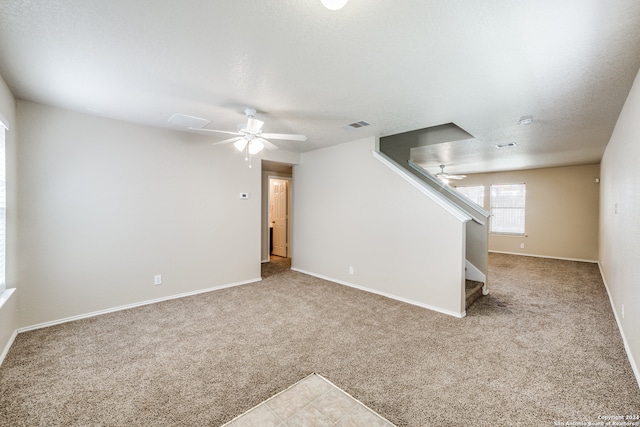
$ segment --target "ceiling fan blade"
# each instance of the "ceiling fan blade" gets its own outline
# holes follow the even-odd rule
[[[264,134],[259,135],[264,138],[271,139],[287,140],[298,141],[306,141],[307,139],[308,138],[304,135],[286,134],[280,134],[272,133]]]
[[[466,175],[448,175],[447,178],[449,179],[460,180],[466,178]]]
[[[218,130],[209,129],[201,128],[197,128],[189,127],[188,129],[190,130],[207,132],[210,133],[221,133],[233,135],[243,135],[243,134],[238,132],[234,132]]]
[[[279,148],[274,144],[267,140],[263,138],[255,138],[258,140],[263,143],[264,147],[269,150],[275,150]]]
[[[217,145],[230,143],[235,142],[239,140],[244,138],[244,136],[240,136],[242,137],[235,137],[220,141],[214,143],[211,145]]]

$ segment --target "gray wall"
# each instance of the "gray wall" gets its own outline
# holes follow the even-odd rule
[[[601,163],[600,234],[600,246],[599,261],[615,310],[616,315],[628,348],[637,379],[640,385],[640,282],[638,272],[640,260],[640,119],[640,72],[631,90],[621,113]],[[622,308],[624,304],[624,317]]]
[[[260,167],[249,169],[237,151],[225,145],[212,147],[210,138],[106,119],[19,100],[17,112],[20,141],[18,154],[20,209],[19,243],[20,293],[19,298],[20,326],[26,327],[108,309],[205,289],[260,279],[260,254],[261,178]],[[155,287],[152,277],[162,273],[163,284]],[[252,194],[249,200],[240,200],[240,191]]]
[[[436,203],[373,157],[376,142],[373,137],[302,154],[300,164],[294,167],[294,193],[293,268],[312,274],[406,300],[457,316],[464,311],[463,292],[465,225]],[[354,274],[349,274],[349,266],[354,267]]]

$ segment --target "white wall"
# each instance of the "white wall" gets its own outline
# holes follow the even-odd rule
[[[612,299],[616,314],[628,347],[637,378],[640,384],[640,326],[640,276],[637,269],[640,263],[640,79],[639,73],[625,103],[601,163],[600,232],[600,265]],[[624,318],[622,311],[624,304]]]
[[[372,156],[376,141],[373,137],[302,154],[300,165],[294,167],[293,268],[340,282],[354,285],[407,300],[451,314],[459,314],[465,311],[461,297],[463,268],[464,225]],[[354,275],[349,274],[349,266],[354,267]]]
[[[19,240],[20,295],[19,302],[20,326],[25,327],[121,306],[260,278],[260,167],[248,168],[238,152],[226,146],[212,147],[209,138],[96,117],[19,100],[17,110],[20,143],[18,152],[20,208]],[[163,285],[154,286],[152,277],[162,273]],[[239,192],[248,192],[253,196],[248,200],[240,200]]]
[[[17,179],[16,160],[17,126],[15,118],[15,99],[2,78],[0,76],[0,119],[8,125],[10,129],[5,134],[7,195],[6,232],[6,288],[16,288],[18,283],[16,260],[16,232],[17,226],[16,193]],[[16,290],[9,299],[0,308],[0,355],[10,343],[18,326],[18,316],[17,305],[18,291]]]

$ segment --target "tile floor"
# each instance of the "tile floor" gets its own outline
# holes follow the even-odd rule
[[[279,393],[223,426],[224,427],[294,427],[330,427],[394,427],[391,423],[380,416],[318,374],[312,374],[291,387]]]

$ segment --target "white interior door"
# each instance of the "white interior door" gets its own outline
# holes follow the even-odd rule
[[[270,210],[271,212],[271,225],[273,228],[273,255],[284,257],[288,256],[287,255],[287,180],[272,179],[271,182],[271,201],[272,205]]]

